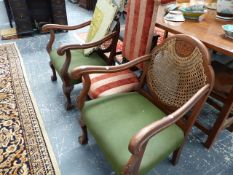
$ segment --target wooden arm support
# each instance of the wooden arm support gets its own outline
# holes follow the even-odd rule
[[[94,47],[98,46],[102,44],[110,39],[114,38],[117,34],[117,32],[113,32],[102,39],[95,42],[83,44],[76,44],[66,45],[59,47],[57,51],[58,55],[62,55],[60,56],[64,55],[67,50],[83,49],[91,48]]]
[[[53,30],[76,30],[87,26],[91,24],[91,21],[88,21],[81,24],[72,26],[65,25],[53,24],[47,24],[42,27],[42,31],[45,32],[47,32]]]
[[[160,120],[153,123],[147,126],[142,129],[136,134],[133,136],[129,144],[129,151],[133,154],[138,154],[140,151],[143,145],[149,141],[149,139],[155,135],[160,132],[164,129],[175,123],[180,119],[195,106],[195,105],[203,96],[209,92],[210,86],[209,84],[208,84],[203,87],[196,93],[182,106],[174,112],[171,114],[165,117]]]
[[[210,84],[207,84],[203,87],[196,93],[182,106],[174,112],[158,121],[156,121],[153,123],[143,128],[137,133],[133,136],[129,144],[128,148],[129,150],[132,154],[127,164],[124,168],[124,174],[130,175],[137,174],[139,170],[139,169],[147,144],[152,137],[168,127],[175,123],[179,120],[194,107],[195,107],[200,100],[210,92],[211,86]]]
[[[119,65],[115,66],[81,66],[77,68],[74,68],[71,73],[71,77],[74,79],[78,79],[83,75],[87,74],[100,73],[112,73],[122,71],[133,67],[142,62],[144,62],[150,59],[151,57],[152,56],[148,54],[137,58],[131,61],[124,64]]]
[[[50,31],[50,38],[46,48],[48,53],[50,53],[52,49],[52,45],[53,45],[55,39],[55,35],[54,31],[57,30],[74,30],[82,28],[87,26],[90,25],[91,21],[88,21],[79,25],[72,26],[64,25],[52,24],[48,24],[43,26],[42,29],[43,32],[47,32]]]

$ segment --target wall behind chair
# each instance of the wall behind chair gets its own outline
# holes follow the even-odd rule
[[[0,29],[5,28],[9,28],[10,27],[8,18],[4,2],[3,0],[0,0]]]

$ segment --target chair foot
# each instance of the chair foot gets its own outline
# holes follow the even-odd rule
[[[72,103],[68,103],[68,101],[65,105],[65,108],[67,111],[72,109],[73,107]]]
[[[56,81],[57,80],[56,71],[51,61],[49,63],[50,67],[52,70],[53,75],[51,77],[51,81]]]
[[[213,144],[213,141],[211,141],[207,140],[204,144],[203,142],[204,147],[207,147],[205,148],[210,149]]]
[[[83,134],[82,136],[79,136],[79,143],[82,145],[84,145],[88,143],[88,141],[87,136],[86,138]]]
[[[51,81],[57,81],[57,77],[53,75],[51,77]]]
[[[183,146],[182,144],[178,149],[174,151],[172,157],[171,162],[174,166],[178,163],[180,156]]]
[[[71,100],[71,96],[70,98],[71,91],[72,91],[74,86],[73,85],[69,86],[65,86],[64,82],[63,84],[63,92],[67,100],[66,104],[65,105],[66,110],[71,110],[73,106]]]
[[[209,136],[208,134],[208,137],[206,141],[203,145],[208,149],[210,149],[214,143],[218,135],[221,130],[219,128],[217,131],[213,130]],[[233,132],[233,124],[231,125],[227,128],[225,128],[231,132]]]
[[[82,130],[82,134],[79,138],[79,143],[82,145],[89,143],[88,142],[87,128],[83,121],[82,120],[81,118],[79,121],[80,126]]]

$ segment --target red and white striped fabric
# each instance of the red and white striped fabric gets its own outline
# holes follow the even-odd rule
[[[125,71],[118,72],[116,73],[96,74],[91,74],[90,77],[91,81],[91,85],[89,93],[89,97],[93,99],[100,97],[118,93],[123,93],[133,91],[138,86],[139,82],[136,76],[133,72],[129,70],[125,70]]]
[[[125,30],[123,46],[123,56],[129,60],[132,60],[138,57],[146,54],[150,52],[153,34],[154,27],[155,25],[158,8],[160,1],[158,0],[129,0],[127,6],[128,4],[127,11],[126,26]]]

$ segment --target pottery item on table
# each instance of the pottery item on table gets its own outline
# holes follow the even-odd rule
[[[217,3],[217,18],[229,20],[233,19],[233,0],[218,0]]]
[[[181,11],[169,11],[169,13],[163,18],[168,21],[181,22],[185,21],[184,17]]]
[[[207,8],[210,9],[216,10],[217,6],[217,0],[206,0],[205,3]]]
[[[224,31],[226,36],[232,39],[233,39],[233,24],[226,24],[228,25],[223,25],[222,27]]]
[[[184,7],[180,7],[179,10],[182,11],[183,14],[185,19],[199,20],[199,21],[203,19],[204,18],[204,14],[208,12],[207,11],[204,6],[205,5],[190,5],[192,6]]]

